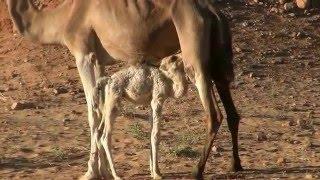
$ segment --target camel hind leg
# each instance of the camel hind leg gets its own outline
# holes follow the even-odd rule
[[[230,133],[231,133],[233,149],[232,171],[239,171],[243,170],[242,168],[238,151],[238,131],[240,118],[238,114],[232,98],[229,86],[230,82],[234,79],[233,61],[232,42],[232,36],[228,22],[227,18],[220,12],[211,6],[211,12],[213,12],[213,17],[216,23],[212,25],[211,36],[211,48],[209,66],[209,71],[211,72],[212,80],[215,82],[218,93],[222,102],[227,115],[227,121]]]
[[[236,108],[232,99],[231,93],[229,87],[229,82],[225,81],[223,82],[215,81],[216,83],[216,87],[218,91],[221,100],[225,109],[227,116],[227,121],[230,133],[231,133],[233,150],[233,156],[232,167],[231,167],[233,171],[242,171],[243,169],[241,165],[241,163],[238,150],[238,131],[239,127],[240,117],[237,112]]]
[[[210,27],[210,23],[204,16],[199,8],[199,6],[196,1],[176,1],[174,5],[173,4],[172,15],[173,21],[177,31],[184,61],[185,66],[190,67],[194,70],[195,83],[203,106],[208,117],[207,124],[207,136],[204,148],[195,172],[194,174],[197,179],[202,179],[205,165],[212,147],[213,142],[221,124],[222,119],[221,114],[216,105],[217,103],[215,98],[211,91],[212,87],[211,76],[207,71],[207,67],[209,55]]]

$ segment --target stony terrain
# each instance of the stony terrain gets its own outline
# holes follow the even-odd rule
[[[230,20],[234,39],[236,78],[232,90],[237,107],[242,117],[240,128],[240,153],[245,171],[241,173],[232,173],[228,171],[231,158],[231,148],[230,137],[225,121],[221,129],[206,168],[206,179],[244,179],[301,178],[316,179],[320,177],[320,60],[320,14],[318,9],[300,10],[295,7],[285,11],[284,1],[251,1],[235,0],[219,3]],[[57,46],[40,46],[24,39],[13,31],[5,7],[4,1],[0,0],[0,101],[2,105],[0,109],[0,179],[75,179],[85,173],[89,152],[89,132],[84,95],[76,69],[74,59],[65,47]],[[199,153],[204,143],[205,127],[203,121],[204,115],[193,85],[191,85],[187,96],[178,100],[171,100],[166,103],[162,131],[160,168],[167,179],[189,179],[191,170],[198,160]],[[136,107],[131,104],[124,103],[121,117],[117,119],[113,138],[116,167],[125,179],[149,179],[149,166],[148,158],[149,148],[149,107]],[[124,66],[121,62],[105,69],[110,75]],[[44,8],[52,8],[59,2],[46,0]]]

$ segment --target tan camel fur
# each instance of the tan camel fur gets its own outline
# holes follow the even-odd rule
[[[114,122],[117,116],[117,107],[122,100],[127,100],[139,104],[150,104],[152,109],[152,121],[151,142],[150,165],[151,176],[155,179],[161,179],[158,163],[158,159],[159,129],[161,125],[161,114],[164,101],[169,97],[180,98],[185,94],[187,87],[187,81],[185,76],[184,69],[181,59],[179,61],[176,56],[171,56],[161,61],[160,69],[153,66],[149,66],[145,64],[135,66],[131,66],[128,68],[115,73],[110,77],[105,77],[98,79],[96,89],[98,99],[101,104],[99,105],[102,116],[101,126],[98,128],[102,134],[100,140],[103,147],[105,149],[111,171],[114,179],[120,179],[115,170],[110,148],[111,148],[111,135]]]
[[[104,66],[113,63],[117,60],[122,60],[132,64],[148,63],[157,64],[164,58],[176,52],[181,49],[186,71],[193,73],[199,96],[207,116],[207,137],[203,152],[194,174],[197,178],[201,178],[214,140],[222,121],[222,115],[216,103],[216,99],[213,90],[213,82],[215,82],[219,95],[226,111],[228,123],[232,138],[233,150],[233,161],[232,168],[237,171],[242,169],[238,152],[238,132],[239,118],[230,93],[229,84],[233,79],[232,52],[232,46],[230,30],[225,16],[213,6],[209,0],[65,0],[58,8],[51,10],[38,10],[33,4],[31,0],[7,0],[9,12],[18,31],[24,36],[34,41],[46,44],[61,44],[66,46],[76,58],[76,62],[85,93],[88,106],[88,116],[91,134],[91,151],[88,163],[88,170],[83,178],[85,179],[106,178],[110,176],[107,170],[105,153],[99,149],[98,128],[101,120],[95,110],[95,104],[93,94],[97,79],[104,74]]]

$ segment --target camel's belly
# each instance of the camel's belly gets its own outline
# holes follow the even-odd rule
[[[97,21],[94,24],[94,28],[104,47],[113,58],[121,60],[134,61],[143,61],[149,59],[160,59],[173,53],[179,49],[179,40],[174,26],[167,11],[163,9],[151,6],[144,11],[137,12],[129,6],[123,7],[121,1],[111,1],[117,5],[110,6],[105,2],[106,10],[102,12],[97,12],[95,16]],[[136,1],[127,1],[130,2],[138,2]]]

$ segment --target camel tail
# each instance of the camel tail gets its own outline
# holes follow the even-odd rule
[[[212,78],[215,82],[224,82],[231,83],[234,79],[233,57],[232,44],[232,37],[228,21],[224,14],[218,10],[211,4],[207,6],[212,14],[213,20],[211,30],[211,36],[210,38],[211,42],[209,66],[208,70],[211,74]]]

